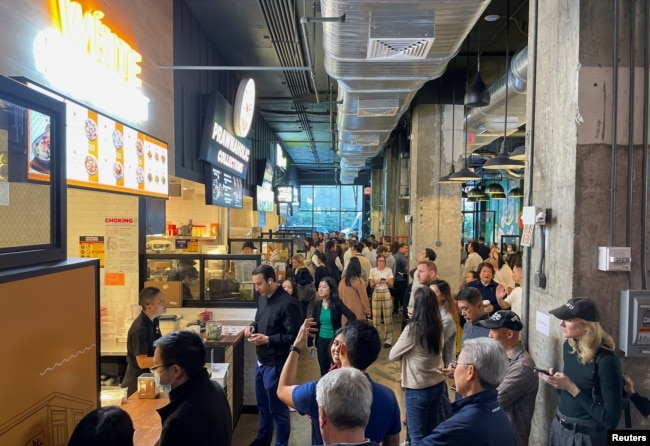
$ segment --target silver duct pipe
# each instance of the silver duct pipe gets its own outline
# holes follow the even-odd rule
[[[487,106],[472,109],[466,116],[467,126],[467,132],[475,135],[474,142],[468,146],[472,151],[489,144],[496,139],[503,136],[504,129],[506,88],[508,92],[508,121],[507,128],[513,132],[526,123],[526,100],[528,69],[528,47],[525,47],[513,56],[509,70],[509,75],[504,74],[501,78],[489,87],[491,95],[491,103]]]
[[[418,0],[402,1],[370,0],[321,0],[321,14],[325,17],[337,17],[345,14],[345,23],[323,23],[324,66],[329,75],[337,80],[339,89],[337,123],[339,133],[338,153],[341,157],[340,183],[352,182],[367,159],[378,154],[420,88],[428,81],[440,77],[466,37],[489,3],[489,0]]]

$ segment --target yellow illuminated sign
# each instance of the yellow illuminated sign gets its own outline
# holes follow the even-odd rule
[[[77,100],[88,102],[111,115],[135,122],[148,121],[149,98],[143,94],[142,70],[141,66],[142,58],[141,54],[103,22],[104,14],[101,10],[84,9],[80,3],[72,0],[50,0],[51,12],[54,26],[38,33],[34,41],[33,52],[37,70],[45,77],[54,89]]]
[[[84,12],[80,3],[68,0],[58,0],[59,25],[62,35],[85,51],[99,64],[105,68],[115,72],[119,78],[136,87],[141,87],[142,83],[140,79],[142,56],[120,37],[102,22],[105,13],[97,10]]]

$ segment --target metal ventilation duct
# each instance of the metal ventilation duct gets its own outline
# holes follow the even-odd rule
[[[440,77],[475,23],[491,0],[411,0],[407,1],[383,0],[321,0],[321,12],[324,17],[337,17],[345,13],[346,18],[344,23],[323,22],[324,65],[328,74],[338,82],[338,106],[337,123],[339,135],[338,152],[341,157],[340,183],[352,183],[366,160],[377,155],[420,88],[428,81]]]
[[[513,133],[526,123],[526,102],[528,55],[528,48],[525,47],[513,56],[509,70],[509,74],[502,77],[489,87],[491,95],[491,101],[488,106],[471,109],[466,118],[468,134],[474,133],[473,142],[467,146],[472,151],[489,144],[496,139],[504,136],[504,128],[507,136]],[[507,86],[508,98],[507,121],[505,115],[506,93]]]

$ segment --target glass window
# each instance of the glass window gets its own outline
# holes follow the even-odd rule
[[[301,204],[299,209],[294,209],[293,216],[288,216],[286,222],[287,229],[293,226],[306,227],[312,227],[321,232],[330,232],[343,230],[347,232],[356,231],[362,232],[363,198],[361,186],[348,185],[344,186],[301,186]]]
[[[64,259],[66,255],[63,223],[66,216],[65,199],[65,179],[63,174],[65,113],[64,104],[14,81],[0,77],[0,219],[3,223],[3,232],[0,238],[0,268],[19,266]]]

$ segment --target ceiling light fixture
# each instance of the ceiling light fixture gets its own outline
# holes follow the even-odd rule
[[[489,105],[491,98],[490,92],[480,75],[480,27],[479,30],[479,40],[477,44],[477,73],[473,82],[466,91],[464,98],[464,104],[468,107],[483,107]],[[468,44],[467,57],[469,63],[469,34],[468,37]]]
[[[515,187],[508,192],[508,198],[520,198],[524,197],[524,193],[523,189],[519,187]]]
[[[510,24],[508,20],[506,27],[506,42],[505,61],[506,77],[505,100],[504,133],[500,150],[495,158],[490,159],[483,164],[483,169],[490,170],[500,170],[519,169],[524,168],[525,164],[524,162],[510,158],[507,147],[508,107],[509,73],[510,73],[509,60],[509,32]],[[508,1],[508,17],[510,12],[510,6]]]
[[[505,194],[503,187],[498,183],[492,183],[487,186],[485,190],[485,194],[492,196],[494,195],[501,194]]]
[[[525,161],[526,157],[525,145],[518,145],[510,154],[510,158],[514,160]]]
[[[497,21],[503,17],[499,14],[489,14],[484,16],[484,20],[488,22],[493,22]]]

